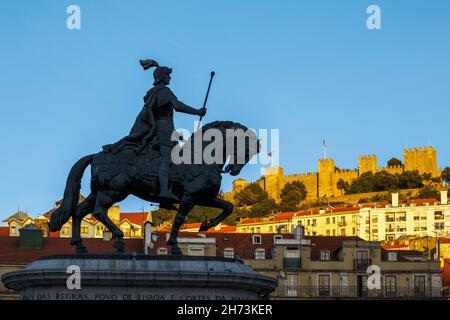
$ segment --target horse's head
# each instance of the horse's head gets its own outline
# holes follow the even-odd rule
[[[228,161],[228,163],[223,171],[224,172],[230,173],[230,175],[235,176],[239,174],[244,166],[251,160],[253,156],[260,152],[260,143],[254,131],[238,123],[230,122],[223,122],[224,132],[225,151],[224,162]]]
[[[217,166],[223,173],[227,172],[234,176],[239,174],[242,169],[260,149],[260,144],[255,132],[240,124],[230,121],[216,121],[204,125],[200,130],[192,135],[183,148],[187,151],[184,156],[194,164],[204,163]],[[228,164],[223,168],[228,161]]]

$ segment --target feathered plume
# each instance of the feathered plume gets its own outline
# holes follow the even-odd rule
[[[140,63],[144,70],[147,70],[152,67],[157,67],[160,65],[157,62],[151,59],[148,59],[144,60],[140,60]]]

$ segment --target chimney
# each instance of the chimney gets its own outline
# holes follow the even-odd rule
[[[440,191],[440,193],[441,201],[440,201],[442,205],[447,205],[448,203],[448,194],[447,190],[444,190]]]
[[[108,230],[104,230],[103,233],[103,241],[110,241],[111,237],[111,235],[109,231]]]
[[[19,238],[19,247],[22,248],[27,248],[38,249],[43,247],[43,230],[33,223],[30,223],[20,229]]]
[[[394,192],[391,194],[392,198],[392,207],[398,207],[399,205],[399,194],[398,192]]]

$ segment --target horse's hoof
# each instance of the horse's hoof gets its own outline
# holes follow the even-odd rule
[[[119,239],[115,241],[114,246],[117,250],[117,253],[124,253],[124,249],[125,245],[124,241],[120,239]]]
[[[79,247],[77,246],[76,250],[76,254],[84,254],[88,253],[87,248],[84,246],[79,246]]]
[[[171,255],[176,255],[178,256],[183,255],[181,249],[177,246],[172,246],[171,251]]]

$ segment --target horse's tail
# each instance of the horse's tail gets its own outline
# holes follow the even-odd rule
[[[82,158],[75,163],[69,173],[67,180],[63,198],[62,203],[52,214],[50,220],[50,231],[54,232],[60,230],[62,227],[69,219],[76,209],[78,204],[81,186],[81,180],[84,172],[87,167],[93,160],[94,155],[89,155]]]

